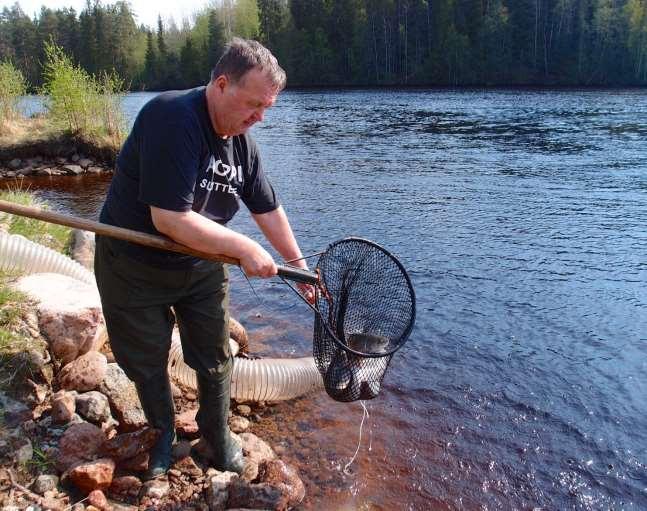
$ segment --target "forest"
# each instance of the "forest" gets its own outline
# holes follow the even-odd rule
[[[647,85],[647,0],[222,0],[208,3],[190,18],[179,21],[158,19],[156,28],[138,24],[133,10],[125,0],[112,3],[88,0],[83,10],[42,8],[32,19],[16,3],[0,13],[0,61],[10,62],[23,73],[32,91],[38,91],[42,83],[46,44],[54,43],[87,72],[98,76],[105,72],[118,75],[130,90],[160,90],[190,87],[205,83],[227,40],[235,36],[259,39],[275,53],[288,75],[288,86],[629,86]]]

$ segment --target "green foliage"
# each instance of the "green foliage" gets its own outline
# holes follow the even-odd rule
[[[165,24],[158,20],[149,42],[149,28],[137,25],[127,1],[121,0],[111,5],[89,0],[79,15],[72,9],[43,9],[32,21],[16,4],[0,13],[0,59],[9,58],[32,86],[42,84],[46,42],[51,40],[90,75],[116,74],[134,87],[155,90],[202,85],[226,42],[234,36],[258,38],[274,52],[287,72],[290,85],[461,85],[482,84],[647,85],[647,0],[446,0],[221,0],[195,14],[193,25],[185,22],[179,30],[172,21]]]
[[[64,226],[56,225],[25,217],[4,213],[0,213],[0,223],[6,227],[9,234],[19,234],[31,240],[63,253],[67,251],[69,247],[71,237],[71,233],[70,229]],[[18,190],[4,190],[0,192],[0,200],[3,200],[27,206],[39,206],[46,209],[47,205],[38,201],[34,195],[26,191]]]
[[[118,145],[123,137],[124,129],[124,119],[120,106],[119,96],[123,90],[123,81],[115,74],[103,72],[98,78],[91,75],[81,67],[74,64],[61,48],[49,42],[45,48],[46,56],[43,92],[46,96],[49,114],[54,124],[70,131],[76,135],[92,140],[106,139]]]
[[[23,75],[9,60],[0,62],[0,122],[11,120],[19,115],[17,104],[21,96],[26,93],[27,85]]]

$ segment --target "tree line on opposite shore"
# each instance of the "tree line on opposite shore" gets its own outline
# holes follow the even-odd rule
[[[54,43],[89,74],[116,73],[133,90],[158,90],[189,87],[205,83],[226,41],[234,36],[258,39],[272,49],[287,72],[290,86],[542,85],[613,86],[647,84],[647,0],[223,0],[200,11],[180,24],[158,20],[156,30],[137,24],[133,11],[126,0],[107,5],[89,0],[80,14],[71,8],[56,9],[44,8],[32,19],[23,12],[18,3],[0,13],[0,61],[9,61],[20,70],[34,91],[42,84],[47,43]]]

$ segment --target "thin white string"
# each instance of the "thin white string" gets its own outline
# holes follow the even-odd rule
[[[363,415],[360,426],[358,444],[355,452],[351,460],[344,466],[343,471],[345,475],[351,475],[348,469],[352,465],[356,458],[358,454],[361,445],[362,439],[362,435],[363,425],[366,418],[369,418],[369,414],[364,401],[359,401],[363,408]]]

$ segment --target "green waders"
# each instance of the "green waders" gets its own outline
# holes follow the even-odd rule
[[[196,267],[188,269],[164,269],[145,264],[117,252],[113,241],[106,237],[96,236],[95,273],[112,350],[116,361],[136,386],[145,415],[150,425],[160,430],[161,434],[150,454],[149,469],[146,477],[155,477],[166,472],[171,464],[171,447],[175,437],[173,404],[167,371],[168,355],[173,327],[177,319],[185,362],[196,371],[199,385],[199,409],[197,419],[201,434],[213,454],[209,461],[219,470],[242,471],[242,450],[232,438],[227,422],[230,399],[230,384],[232,361],[229,344],[228,275],[226,267],[219,263],[203,261]]]

